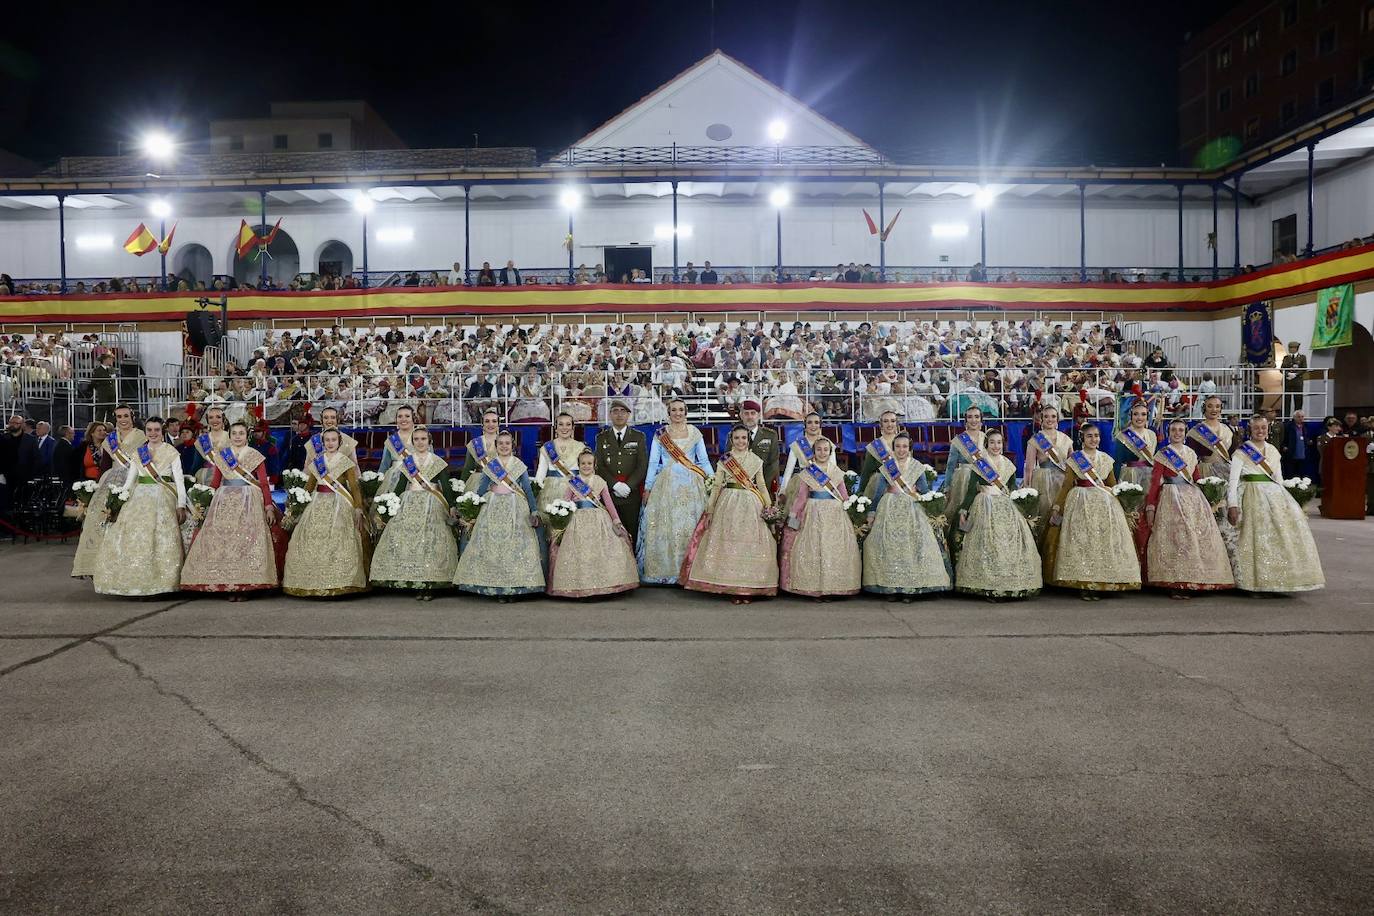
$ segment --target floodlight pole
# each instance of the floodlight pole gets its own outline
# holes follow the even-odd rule
[[[464,233],[465,237],[464,256],[464,279],[465,285],[471,285],[470,225],[470,215],[471,185],[464,185]]]
[[[1086,219],[1085,215],[1086,205],[1086,184],[1079,182],[1078,187],[1079,192],[1080,228],[1080,283],[1087,283],[1086,254]]]
[[[1212,280],[1219,280],[1219,236],[1218,213],[1218,204],[1219,188],[1215,181],[1212,186]]]
[[[60,294],[67,294],[67,277],[65,235],[65,195],[57,195],[58,203],[59,227],[59,254],[60,276]]]
[[[1234,266],[1233,275],[1239,275],[1241,266],[1240,245],[1240,201],[1241,195],[1240,190],[1241,176],[1238,172],[1234,179],[1232,191],[1233,201],[1234,233]]]
[[[878,190],[879,228],[880,256],[879,277],[881,282],[886,282],[885,269],[885,245],[886,227],[884,201],[884,196],[885,183],[880,180],[877,184]]]
[[[362,287],[365,289],[369,287],[369,262],[368,239],[368,212],[364,209],[361,214],[362,218],[362,266],[363,270]]]
[[[260,277],[260,288],[267,286],[268,272],[267,264],[268,256],[267,246],[263,246],[259,251],[261,264]],[[264,190],[259,192],[260,198],[260,208],[263,231],[267,233],[267,215],[266,206],[267,192]]]
[[[1184,250],[1184,211],[1183,207],[1184,197],[1184,186],[1180,183],[1177,187],[1178,238],[1178,271],[1177,282],[1183,282],[1184,278],[1185,259]]]
[[[1304,257],[1311,257],[1314,253],[1314,195],[1315,163],[1315,143],[1307,145],[1307,243],[1304,253]]]
[[[163,291],[169,291],[169,286],[167,281],[166,260],[166,252],[161,243],[166,239],[166,234],[165,217],[159,221],[159,238],[161,282],[160,285]]]
[[[672,279],[675,284],[679,282],[678,215],[678,180],[671,181],[672,201]]]
[[[776,211],[776,271],[775,282],[779,284],[783,283],[782,268],[782,207],[775,207]]]

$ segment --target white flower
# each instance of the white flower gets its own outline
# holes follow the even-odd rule
[[[461,480],[455,478],[450,480],[450,487],[455,493],[462,494],[466,492],[466,484]]]
[[[207,485],[199,483],[196,483],[190,488],[190,492],[213,492],[213,488]]]
[[[1115,495],[1120,495],[1126,492],[1142,492],[1143,488],[1139,485],[1131,482],[1121,482],[1111,488],[1111,492]]]
[[[1284,479],[1283,484],[1286,488],[1304,490],[1310,488],[1311,484],[1310,478],[1295,478]]]
[[[479,494],[475,491],[470,491],[462,493],[457,499],[456,503],[470,504],[475,505],[482,505],[488,501],[487,496]]]
[[[1198,483],[1202,485],[1219,485],[1228,483],[1223,479],[1216,476],[1208,476],[1199,479]]]
[[[376,471],[365,471],[360,475],[360,479],[365,482],[380,481],[383,479],[384,475]]]
[[[97,489],[97,485],[94,481],[86,480],[75,482],[72,486],[72,490],[76,492],[93,492]]]
[[[313,499],[313,494],[301,487],[293,487],[288,490],[287,493],[289,499],[299,504],[305,504],[310,503]]]
[[[1036,498],[1039,496],[1039,492],[1034,488],[1025,487],[1017,489],[1010,492],[1010,498],[1014,501]]]
[[[379,515],[389,517],[393,517],[398,513],[401,506],[401,501],[399,497],[393,493],[380,494],[373,502]]]
[[[130,491],[126,489],[117,488],[112,491],[120,502],[127,502],[130,498]]]
[[[859,477],[859,473],[851,469],[847,469],[844,473],[845,480],[854,480]]]
[[[283,482],[288,488],[298,486],[302,486],[308,481],[308,475],[303,471],[296,469],[287,469],[282,472],[281,477]]]

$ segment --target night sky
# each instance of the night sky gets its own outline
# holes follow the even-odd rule
[[[710,52],[710,1],[605,3],[542,7],[529,3],[452,3],[433,9],[380,4],[186,4],[63,6],[58,22],[51,4],[15,4],[0,40],[0,148],[46,163],[62,155],[109,155],[149,125],[168,124],[187,138],[204,139],[211,117],[264,117],[272,100],[366,98],[412,148],[471,146],[476,132],[481,146],[564,147]],[[869,143],[905,161],[938,163],[1150,165],[1175,162],[1177,54],[1185,31],[1202,28],[1233,4],[1224,0],[1160,0],[1154,3],[909,2],[781,3],[715,0],[715,44]],[[254,25],[258,8],[267,26]]]

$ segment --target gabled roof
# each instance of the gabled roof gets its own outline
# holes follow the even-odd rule
[[[767,131],[769,123],[780,118],[789,126],[783,144],[789,146],[855,147],[871,151],[867,143],[824,117],[735,58],[716,50],[577,141],[575,147],[666,147],[675,143],[680,146],[773,146]]]

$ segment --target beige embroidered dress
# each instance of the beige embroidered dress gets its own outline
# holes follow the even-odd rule
[[[1065,481],[1049,508],[1042,502],[1042,511],[1053,511],[1054,506],[1061,507],[1061,524],[1050,528],[1045,541],[1044,580],[1051,585],[1088,591],[1119,591],[1139,589],[1141,584],[1140,567],[1129,524],[1117,498],[1106,489],[1115,485],[1112,457],[1103,451],[1083,452],[1089,459],[1100,486],[1079,470],[1070,456]]]
[[[751,452],[730,452],[754,487],[752,491],[735,482],[722,459],[717,463],[714,490],[689,546],[681,577],[684,587],[690,590],[745,596],[776,594],[778,585],[777,542],[768,526],[760,516],[760,511],[772,503],[763,473],[763,461]]]
[[[115,432],[119,446],[113,449],[108,439],[99,446],[103,453],[111,459],[111,466],[102,473],[83,518],[82,529],[72,567],[71,575],[78,578],[93,576],[101,545],[110,525],[106,508],[109,490],[113,482],[121,481],[139,446],[146,442],[146,435],[140,430],[132,428],[123,433]]]
[[[956,509],[956,543],[955,590],[988,598],[1025,598],[1038,594],[1042,587],[1041,563],[1032,531],[1024,517],[1012,501],[1007,488],[990,483],[970,468],[971,474],[963,501],[958,508],[968,511],[967,531],[957,530],[958,509]],[[1010,485],[1015,471],[1014,463],[1004,455],[986,454],[986,458],[1003,481]]]
[[[545,588],[541,539],[530,523],[530,517],[538,509],[531,489],[526,466],[517,457],[500,458],[492,455],[506,471],[505,481],[497,483],[490,471],[483,471],[474,492],[489,496],[489,501],[483,505],[459,560],[453,580],[459,590],[489,596],[506,596],[542,592]]]
[[[567,478],[563,473],[550,459],[547,453],[547,443],[540,445],[537,469],[533,482],[540,511],[545,511],[550,503],[556,500],[565,498],[564,494],[567,486]],[[569,439],[551,439],[561,463],[570,473],[576,473],[578,465],[578,456],[588,448],[583,441],[574,437]]]
[[[279,585],[276,558],[267,508],[271,497],[265,473],[264,456],[252,447],[244,446],[232,450],[238,470],[231,470],[220,452],[213,453],[211,485],[216,487],[216,492],[189,550],[182,571],[181,584],[182,590],[215,592],[241,592],[272,589]]]
[[[826,486],[805,466],[798,474],[799,483],[788,511],[789,521],[782,540],[782,558],[780,568],[780,587],[790,593],[812,597],[835,596],[857,594],[862,586],[863,565],[854,527],[844,507],[844,501],[848,496],[840,470],[832,460],[819,472],[829,477],[830,485]]]
[[[1325,587],[1325,579],[1318,552],[1304,511],[1279,482],[1280,454],[1272,444],[1263,443],[1262,458],[1269,470],[1250,458],[1241,447],[1232,455],[1227,504],[1241,509],[1240,523],[1237,528],[1236,565],[1236,586],[1247,591],[1282,593],[1315,590]],[[1258,443],[1247,443],[1258,449]]]
[[[929,516],[912,494],[928,492],[926,472],[932,469],[914,457],[903,459],[893,457],[900,476],[895,479],[889,477],[886,469],[880,467],[874,493],[876,510],[870,531],[863,543],[863,590],[876,593],[907,595],[948,591],[953,585],[948,555],[942,548]]]
[[[1044,537],[1048,523],[1050,503],[1062,487],[1068,455],[1073,451],[1072,437],[1058,430],[1041,432],[1050,442],[1049,454],[1035,445],[1035,466],[1027,466],[1024,481],[1024,486],[1037,490],[1040,509],[1032,529],[1038,545],[1043,545]],[[1028,462],[1030,457],[1028,444]]]
[[[604,479],[595,474],[585,479],[589,489],[588,499],[577,493],[569,483],[559,498],[574,502],[578,507],[569,523],[550,550],[548,594],[552,596],[578,598],[613,594],[632,590],[639,585],[638,569],[627,539],[616,534],[614,528],[620,521]]]
[[[152,465],[145,468],[135,449],[123,478],[112,481],[112,485],[130,489],[130,497],[107,532],[100,548],[93,577],[95,591],[101,594],[145,597],[179,590],[183,551],[176,510],[187,505],[180,455],[175,447],[163,442],[148,450]]]
[[[358,479],[357,467],[351,459],[339,452],[325,453],[326,471],[340,491],[318,477],[313,464],[307,466],[307,489],[314,496],[302,513],[292,532],[283,575],[283,591],[289,595],[307,597],[328,597],[368,591],[368,568],[367,545],[355,518],[355,508],[362,505],[363,499]]]
[[[390,468],[378,492],[398,494],[401,501],[399,512],[386,522],[372,556],[370,578],[374,586],[408,590],[436,590],[450,587],[458,562],[459,551],[449,520],[449,472],[447,462],[432,452],[421,453],[411,452],[416,461],[417,479],[411,479],[400,461]]]
[[[1211,506],[1194,481],[1201,476],[1196,451],[1185,445],[1165,445],[1156,452],[1152,477],[1148,487],[1146,505],[1155,507],[1153,522],[1149,527],[1145,571],[1147,584],[1182,591],[1211,591],[1234,588],[1234,580],[1231,567]],[[1176,455],[1185,465],[1181,472],[1170,464],[1169,454]]]

